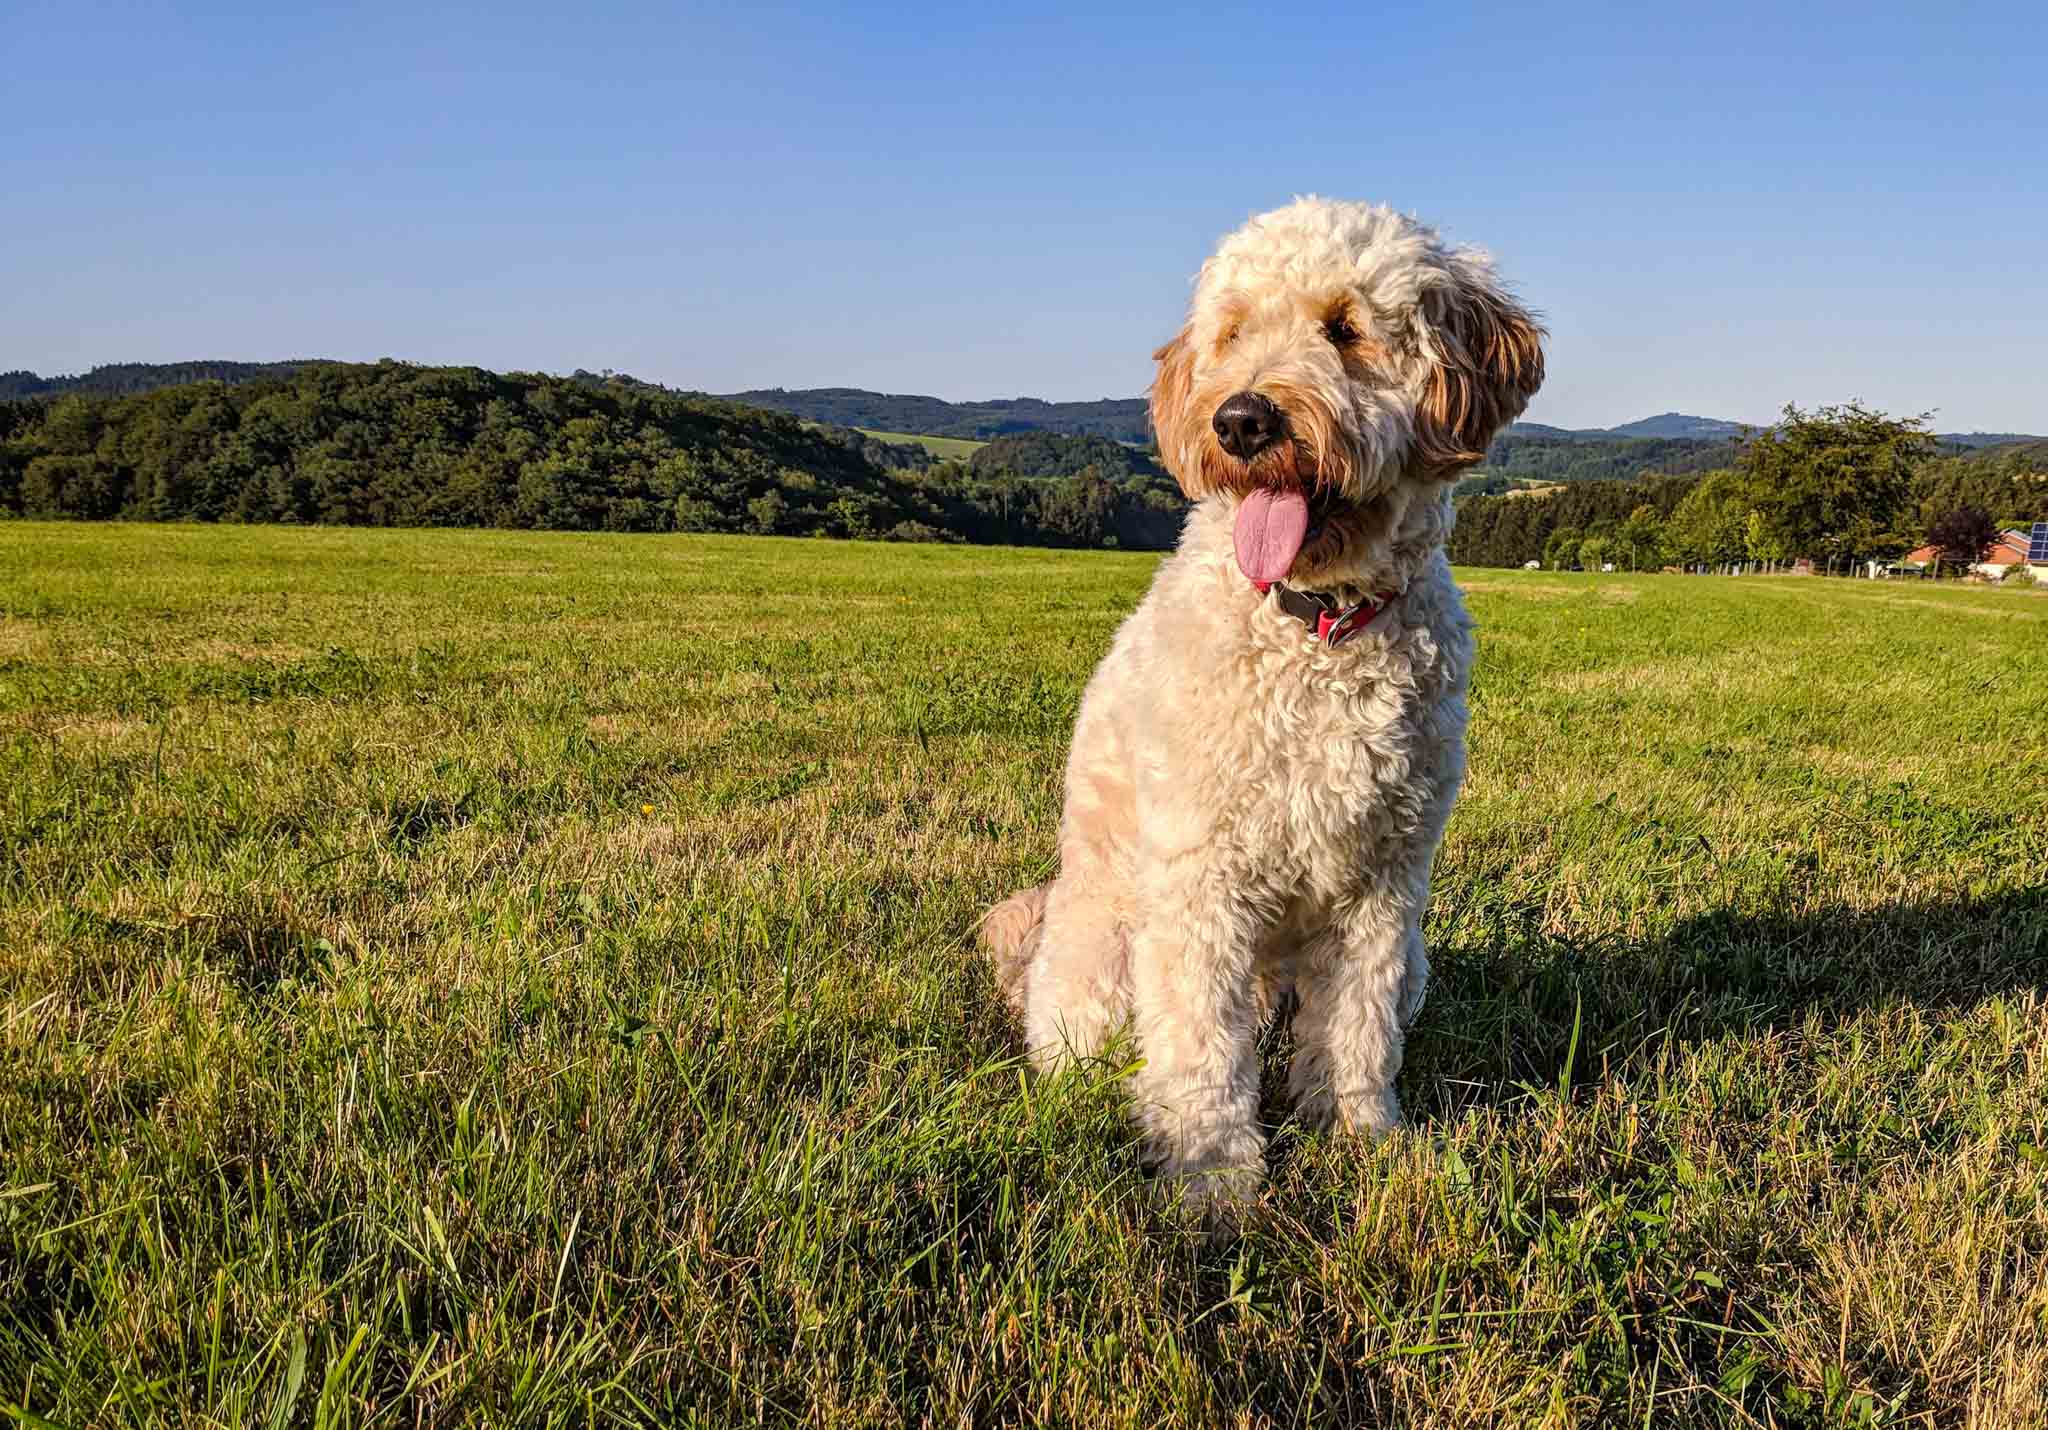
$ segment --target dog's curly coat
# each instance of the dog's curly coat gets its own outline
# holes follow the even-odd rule
[[[1151,1153],[1196,1210],[1218,1217],[1257,1192],[1264,1173],[1255,1037],[1265,991],[1292,986],[1296,1001],[1291,1093],[1306,1120],[1371,1135],[1395,1126],[1403,1030],[1421,1005],[1428,967],[1420,929],[1432,859],[1462,777],[1472,632],[1442,550],[1452,519],[1449,484],[1523,408],[1542,380],[1541,328],[1503,288],[1483,252],[1447,246],[1431,228],[1387,208],[1306,198],[1256,218],[1227,238],[1201,269],[1186,326],[1160,350],[1150,405],[1163,457],[1195,505],[1176,551],[1121,629],[1083,696],[1066,775],[1058,878],[991,909],[981,931],[1041,1067],[1093,1053],[1128,1022],[1144,1062],[1134,1076],[1135,1107]],[[1358,637],[1329,646],[1249,577],[1241,559],[1248,492],[1268,505],[1292,488],[1312,498],[1316,514],[1283,581],[1346,601],[1399,593]],[[1280,416],[1270,447],[1248,451],[1216,420],[1223,403],[1247,393],[1265,398]]]

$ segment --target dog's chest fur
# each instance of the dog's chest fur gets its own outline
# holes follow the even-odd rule
[[[1298,621],[1246,589],[1213,553],[1184,549],[1166,565],[1104,664],[1126,666],[1109,683],[1150,698],[1126,705],[1116,723],[1135,770],[1140,825],[1161,849],[1219,858],[1262,895],[1274,917],[1310,920],[1362,890],[1369,871],[1402,867],[1399,846],[1433,841],[1463,766],[1464,693],[1472,654],[1469,623],[1440,554],[1425,564],[1395,607],[1375,627],[1334,649],[1315,642]]]

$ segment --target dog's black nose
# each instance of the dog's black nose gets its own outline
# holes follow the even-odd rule
[[[1224,450],[1240,460],[1249,461],[1281,439],[1284,424],[1282,414],[1272,402],[1255,392],[1243,391],[1228,398],[1214,413],[1212,425]]]

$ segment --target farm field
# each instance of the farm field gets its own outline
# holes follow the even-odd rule
[[[23,1425],[727,1424],[2039,1426],[2048,1366],[2048,596],[1877,583],[1462,571],[1481,637],[1470,778],[1436,867],[1432,988],[1401,1081],[1411,1128],[1374,1146],[1277,1129],[1266,1208],[1240,1241],[1205,1245],[1154,1204],[1119,1107],[1117,1062],[1048,1084],[1025,1077],[971,926],[988,902],[1049,871],[1063,745],[1082,685],[1156,556],[750,538],[0,523],[0,1407]]]
[[[917,434],[877,431],[857,428],[865,435],[880,441],[897,444],[915,444],[923,446],[935,456],[944,459],[964,461],[987,443],[979,440]]]

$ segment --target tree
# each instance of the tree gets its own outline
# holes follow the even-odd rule
[[[1737,462],[1768,531],[1769,560],[1791,556],[1859,558],[1874,539],[1893,530],[1910,506],[1917,469],[1935,449],[1925,417],[1895,418],[1852,402],[1807,413],[1788,403],[1779,424],[1752,437]]]
[[[1920,529],[1956,507],[1965,504],[1980,507],[2005,526],[2024,527],[2048,519],[2048,442],[2034,441],[1942,458],[1926,465],[1918,487],[1920,525],[1909,529]]]
[[[1568,569],[1574,562],[1584,534],[1576,527],[1559,527],[1552,531],[1544,546],[1541,560],[1546,568],[1554,570]]]
[[[1578,540],[1594,534],[1609,535],[1637,506],[1650,505],[1661,517],[1671,512],[1695,484],[1696,478],[1646,474],[1628,481],[1581,481],[1542,493],[1501,496],[1474,495],[1458,502],[1456,521],[1447,550],[1453,564],[1517,567],[1534,558],[1555,566],[1559,552],[1550,545],[1553,535],[1561,530],[1577,533]],[[1569,565],[1576,544],[1564,548],[1564,565]]]
[[[1785,559],[1787,552],[1787,543],[1782,533],[1773,526],[1762,510],[1752,509],[1748,514],[1745,531],[1745,550],[1749,560],[1771,562]]]
[[[1952,509],[1931,522],[1927,530],[1927,542],[1936,548],[1942,560],[1965,566],[1975,563],[2000,535],[2000,529],[1992,517],[1980,507],[1965,504]]]
[[[1611,543],[1606,536],[1592,536],[1582,541],[1577,554],[1579,567],[1587,572],[1599,572],[1611,558]]]
[[[748,519],[746,529],[753,533],[767,535],[779,534],[783,531],[789,504],[779,492],[771,491],[747,503]]]
[[[1616,534],[1616,542],[1629,569],[1637,571],[1662,567],[1665,551],[1664,522],[1654,507],[1642,503],[1633,509]]]
[[[1730,468],[1707,473],[1677,506],[1666,524],[1666,537],[1673,555],[1686,564],[1715,565],[1741,560],[1746,553],[1748,521],[1752,507],[1740,474]]]

